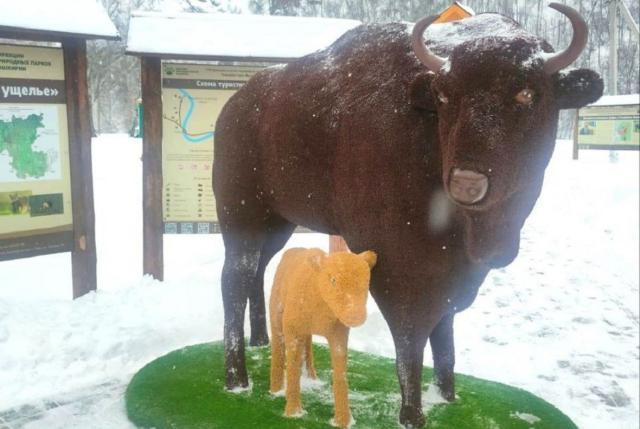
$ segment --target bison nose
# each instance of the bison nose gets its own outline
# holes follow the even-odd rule
[[[476,203],[482,200],[487,193],[489,181],[487,177],[483,174],[468,170],[462,170],[458,168],[454,168],[450,176],[449,191],[452,198],[458,203],[468,205]]]

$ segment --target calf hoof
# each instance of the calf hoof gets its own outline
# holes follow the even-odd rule
[[[410,429],[421,428],[425,426],[426,420],[423,414],[422,409],[412,406],[402,406],[400,413],[400,422],[405,428]]]
[[[285,408],[285,416],[288,417],[293,418],[302,417],[305,413],[301,406],[302,405],[297,404],[293,405],[287,404]]]
[[[335,416],[331,419],[330,424],[335,427],[342,428],[340,429],[345,429],[349,428],[351,421],[351,416],[347,414],[346,418],[345,416]]]
[[[249,346],[254,347],[258,347],[265,346],[269,345],[269,338],[267,334],[265,333],[266,334],[256,335],[251,335],[249,343]]]

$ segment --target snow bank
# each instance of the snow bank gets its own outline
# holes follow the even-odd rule
[[[0,424],[30,428],[128,428],[122,396],[131,375],[148,361],[178,347],[222,338],[223,318],[219,282],[224,250],[219,236],[165,236],[165,283],[141,277],[141,183],[140,140],[111,134],[94,140],[94,169],[97,227],[99,291],[71,302],[70,259],[66,253],[0,263]],[[581,151],[579,161],[571,161],[571,142],[561,140],[549,168],[542,196],[523,231],[521,256],[510,266],[490,274],[473,306],[456,318],[457,371],[526,388],[562,409],[583,429],[638,428],[639,387],[638,383],[639,301],[638,283],[639,203],[638,152],[620,153],[618,164],[609,162],[607,152]],[[393,357],[395,349],[387,327],[373,300],[369,301],[369,318],[363,327],[351,330],[350,347]],[[288,246],[328,246],[327,237],[319,234],[295,234]],[[278,255],[267,269],[267,290],[274,274]],[[433,391],[425,397],[425,406],[434,401]],[[432,364],[427,348],[425,364]]]
[[[118,38],[119,34],[103,7],[95,0],[22,0],[18,1],[2,1],[2,10],[0,14],[0,26],[29,29],[39,31],[47,31],[78,34],[103,38]]]
[[[360,21],[340,19],[253,15],[180,13],[172,14],[149,12],[134,12],[131,17],[126,50],[130,53],[164,54],[221,57],[236,57],[266,59],[291,59],[303,56],[328,46],[344,33],[350,29],[360,25]]]

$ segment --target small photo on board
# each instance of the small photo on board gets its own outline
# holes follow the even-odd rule
[[[633,123],[630,121],[616,121],[615,125],[614,136],[614,141],[616,142],[627,143],[632,141],[632,129]]]
[[[579,134],[582,135],[593,135],[595,134],[596,122],[594,121],[581,121],[581,124],[579,128]]]
[[[34,195],[30,196],[29,201],[31,208],[31,216],[33,217],[54,215],[56,214],[64,214],[63,197],[63,193],[57,193],[55,194],[50,194]]]
[[[12,192],[0,192],[0,216],[23,215],[29,215],[31,211],[30,202],[31,191],[16,191]]]

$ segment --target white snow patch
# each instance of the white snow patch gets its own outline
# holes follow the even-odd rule
[[[322,380],[319,377],[315,379],[308,377],[303,376],[300,380],[301,391],[312,391],[319,390],[325,387],[326,383]]]
[[[251,380],[249,380],[248,385],[249,386],[244,387],[240,386],[230,389],[224,390],[228,393],[237,394],[243,394],[252,392],[253,386],[253,384]]]
[[[533,425],[543,420],[540,419],[540,418],[534,415],[528,413],[520,412],[511,412],[510,417],[519,419]]]
[[[429,412],[435,405],[446,404],[450,403],[442,396],[440,388],[436,385],[432,383],[428,387],[427,391],[423,393],[422,403],[424,410],[425,414]]]
[[[617,106],[632,105],[636,105],[640,104],[640,94],[625,94],[623,95],[606,95],[602,96],[599,100],[589,105],[590,106]]]
[[[349,429],[353,427],[356,423],[356,421],[351,414],[350,419],[350,420],[347,426],[347,429]],[[334,427],[341,427],[335,422],[334,418],[332,418],[329,420],[329,424]]]
[[[328,46],[347,31],[361,24],[357,20],[261,15],[210,13],[205,14],[189,13],[176,13],[172,14],[136,11],[131,16],[126,51],[132,53],[157,53],[204,56],[289,59],[301,57]]]
[[[543,192],[523,230],[520,255],[512,265],[490,273],[472,307],[456,317],[456,371],[524,388],[557,406],[583,429],[637,428],[639,403],[639,244],[640,185],[638,152],[620,152],[618,163],[610,163],[607,151],[580,151],[580,160],[571,161],[571,141],[559,141],[547,171]],[[125,416],[123,394],[132,375],[149,361],[183,346],[221,339],[224,327],[220,283],[224,252],[220,235],[195,236],[165,235],[165,282],[142,277],[141,185],[141,141],[122,135],[103,135],[93,140],[99,291],[71,302],[71,263],[69,254],[51,255],[0,263],[0,412],[13,410],[22,421],[3,422],[20,428],[24,419],[31,419],[26,427],[37,429],[90,428],[111,429],[133,428]],[[371,298],[365,325],[350,332],[350,348],[394,358],[394,344],[381,312]],[[295,234],[286,247],[328,247],[328,238],[321,234]],[[265,286],[267,298],[280,254],[267,267]],[[400,394],[389,395],[389,403],[399,404]],[[430,350],[427,346],[424,364],[432,365]]]
[[[46,31],[67,33],[108,38],[119,38],[116,28],[99,1],[93,0],[21,0],[19,1],[3,1],[0,16],[0,26],[27,29],[38,31]]]

